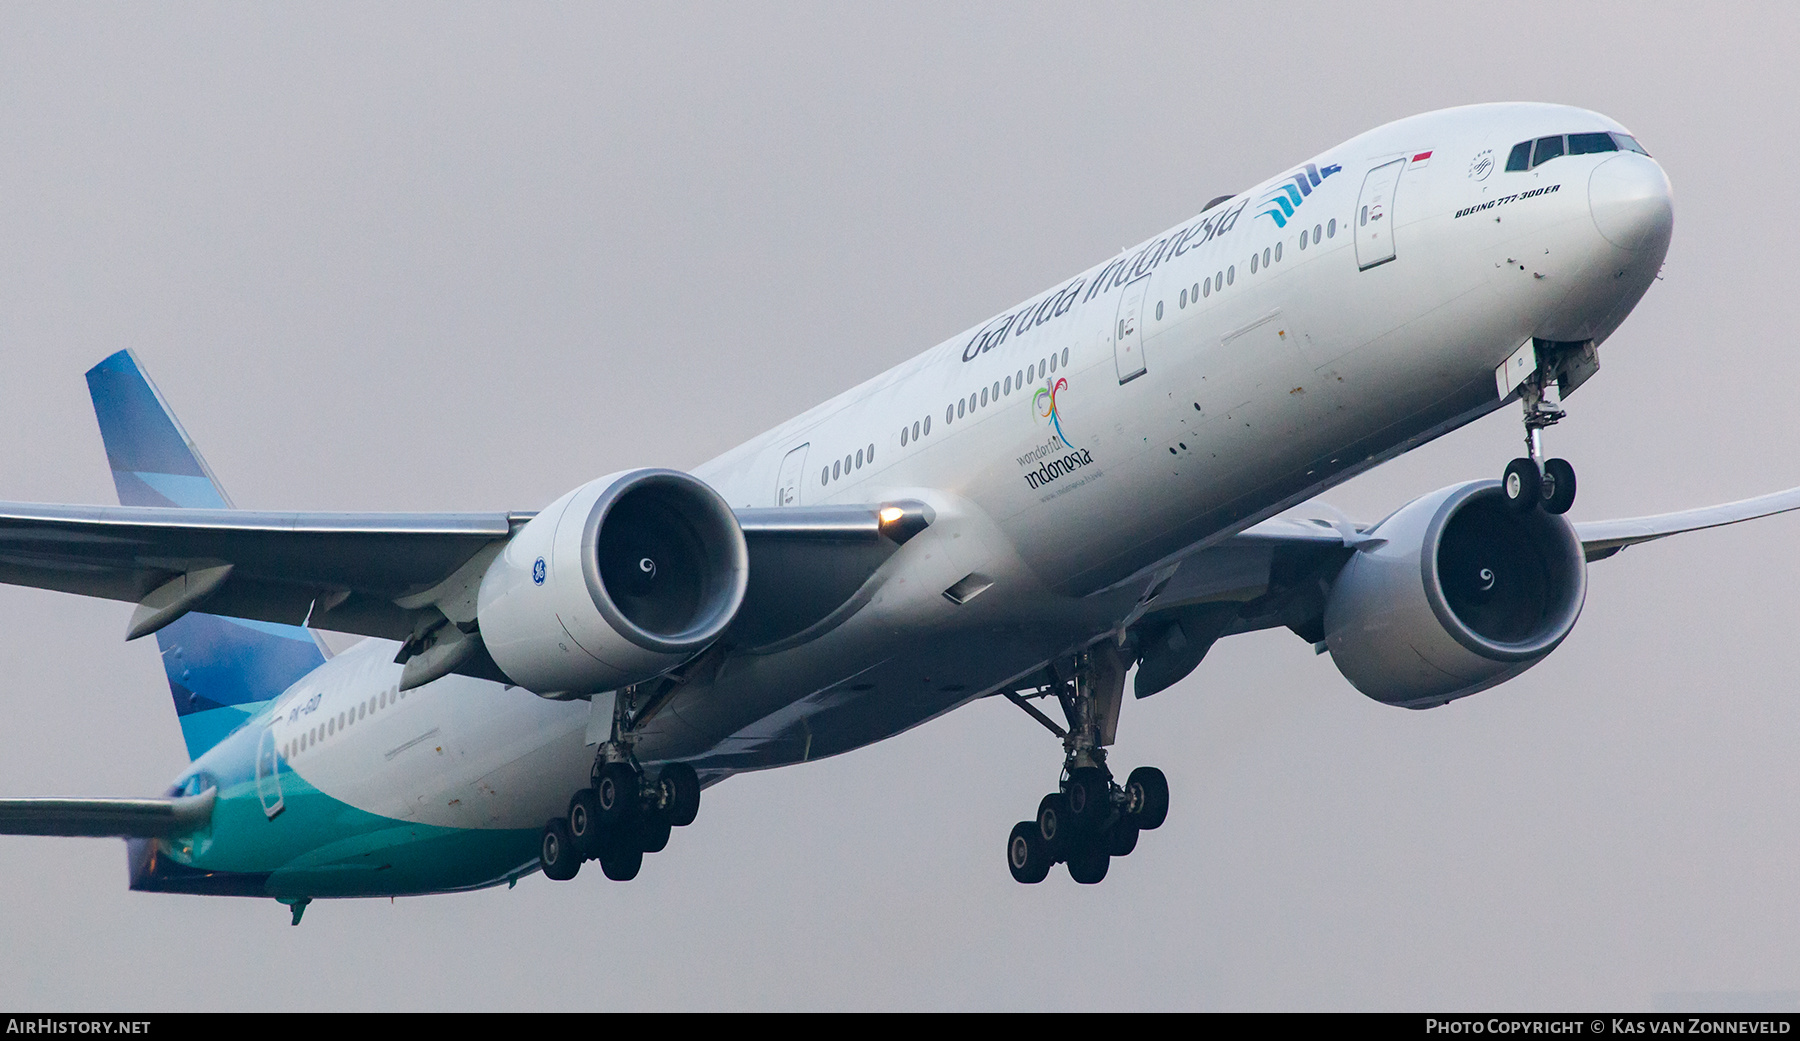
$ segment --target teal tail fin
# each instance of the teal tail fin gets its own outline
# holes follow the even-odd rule
[[[192,612],[158,631],[156,635],[189,756],[195,759],[253,716],[257,710],[326,660],[312,633],[304,627],[257,622]],[[87,372],[87,381],[121,505],[198,508],[230,508],[231,504],[198,451],[129,350],[112,355]]]

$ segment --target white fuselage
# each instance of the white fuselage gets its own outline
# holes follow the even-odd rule
[[[1431,113],[1380,127],[1305,161],[694,469],[735,507],[923,500],[936,520],[883,565],[866,604],[830,631],[797,646],[730,655],[705,682],[690,683],[646,729],[638,753],[646,760],[686,758],[707,778],[819,757],[883,738],[971,700],[1121,627],[1147,586],[1184,554],[1217,542],[1364,469],[1500,406],[1493,370],[1527,339],[1600,342],[1616,328],[1655,276],[1668,240],[1622,249],[1597,226],[1589,180],[1603,163],[1655,164],[1630,152],[1564,156],[1530,171],[1503,171],[1509,147],[1539,135],[1623,129],[1590,111],[1546,105],[1491,105]],[[293,773],[331,799],[385,819],[462,829],[539,829],[585,781],[592,754],[588,703],[546,701],[519,689],[453,675],[399,697],[393,645],[370,639],[327,663],[270,707],[276,747],[361,705],[363,715],[287,762]],[[972,574],[984,590],[958,604],[943,592]],[[243,751],[230,741],[194,765]]]

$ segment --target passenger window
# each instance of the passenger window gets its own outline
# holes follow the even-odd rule
[[[930,425],[930,418],[928,415],[923,422],[923,429],[922,433],[925,435],[929,435]]]
[[[954,406],[947,406],[946,413],[946,422],[947,424],[953,421]]]
[[[1321,227],[1316,224],[1311,236],[1313,244],[1318,244],[1321,239]]]
[[[1155,310],[1155,319],[1160,321],[1163,317],[1164,309],[1163,301],[1158,301]]]
[[[1190,299],[1197,302],[1200,297],[1200,283],[1195,283],[1192,288],[1190,294]]]
[[[1262,262],[1264,267],[1268,266],[1270,262],[1270,249],[1267,246],[1262,253]]]
[[[908,437],[909,433],[908,428],[903,427],[900,436],[900,442],[902,447],[906,447],[908,443]]]
[[[1524,141],[1513,146],[1506,163],[1505,170],[1509,172],[1516,172],[1529,170],[1532,141]]]
[[[1215,273],[1213,280],[1213,284],[1214,288],[1222,289],[1226,284],[1223,270]]]
[[[823,485],[829,483],[829,469],[822,469],[821,478],[821,484]]]
[[[988,390],[984,387],[980,392],[979,399],[980,397],[980,405],[983,406],[987,405],[988,401]]]
[[[1276,261],[1280,261],[1282,257],[1282,243],[1277,243],[1274,248],[1274,258]]]
[[[1533,168],[1564,154],[1564,138],[1560,135],[1538,138],[1534,148],[1532,163]]]
[[[1229,285],[1234,284],[1235,278],[1235,265],[1228,267],[1226,274],[1226,284]]]
[[[1068,363],[1069,357],[1069,349],[1065,347],[1061,353],[1062,362],[1065,368]]]
[[[993,400],[997,402],[1001,395],[1001,383],[997,380],[993,385],[992,389],[993,395]]]
[[[1603,133],[1568,134],[1568,154],[1573,155],[1591,154],[1617,151],[1618,147],[1610,134]]]
[[[1366,226],[1368,217],[1368,206],[1363,206],[1360,211],[1359,226]]]
[[[912,425],[912,436],[915,441],[921,436],[920,429],[920,423],[916,420]],[[928,429],[929,418],[924,421]]]
[[[832,467],[832,479],[838,479],[842,473],[840,469],[841,465],[839,462],[834,460]]]
[[[1336,219],[1331,219],[1326,226],[1326,237],[1330,238],[1335,236],[1336,223]]]
[[[1258,271],[1258,255],[1253,253],[1250,259],[1250,272],[1254,274]]]
[[[1186,288],[1183,288],[1180,292],[1178,299],[1178,308],[1184,309],[1187,303],[1188,295]]]
[[[1049,357],[1049,372],[1053,373],[1056,371],[1057,363],[1057,358],[1054,354]]]
[[[856,452],[855,459],[855,465],[859,470],[862,466],[864,461],[864,451],[860,449]]]
[[[1209,276],[1203,284],[1203,294],[1208,297],[1209,297],[1212,290],[1212,278]]]
[[[1303,250],[1307,249],[1308,239],[1308,233],[1303,229],[1299,236],[1298,247]]]
[[[956,414],[960,419],[965,413],[966,399],[959,399],[956,405]]]
[[[867,448],[866,461],[871,465],[873,464],[874,446],[872,442]]]

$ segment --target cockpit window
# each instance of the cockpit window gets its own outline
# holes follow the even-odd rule
[[[1617,151],[1618,147],[1609,133],[1568,134],[1568,154],[1575,155]]]
[[[1620,133],[1591,132],[1566,135],[1549,136],[1517,143],[1511,150],[1505,169],[1510,172],[1526,170],[1563,155],[1577,155],[1621,151],[1628,151],[1649,156],[1648,152],[1631,136]]]

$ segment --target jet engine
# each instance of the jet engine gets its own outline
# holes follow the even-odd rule
[[[1556,648],[1574,626],[1585,600],[1586,564],[1581,543],[1569,521],[1537,509],[1519,513],[1509,505],[1498,482],[1486,481],[1450,487],[1412,501],[1368,533],[1369,539],[1343,567],[1330,590],[1324,613],[1326,643],[1337,667],[1358,690],[1377,701],[1412,708],[1433,707],[1485,689],[1522,673]]]
[[[602,477],[564,496],[523,526],[488,568],[479,586],[477,617],[482,640],[497,665],[518,685],[548,697],[614,689],[653,678],[689,659],[718,637],[734,618],[745,596],[749,558],[744,536],[729,505],[703,481],[675,470],[642,469]]]

